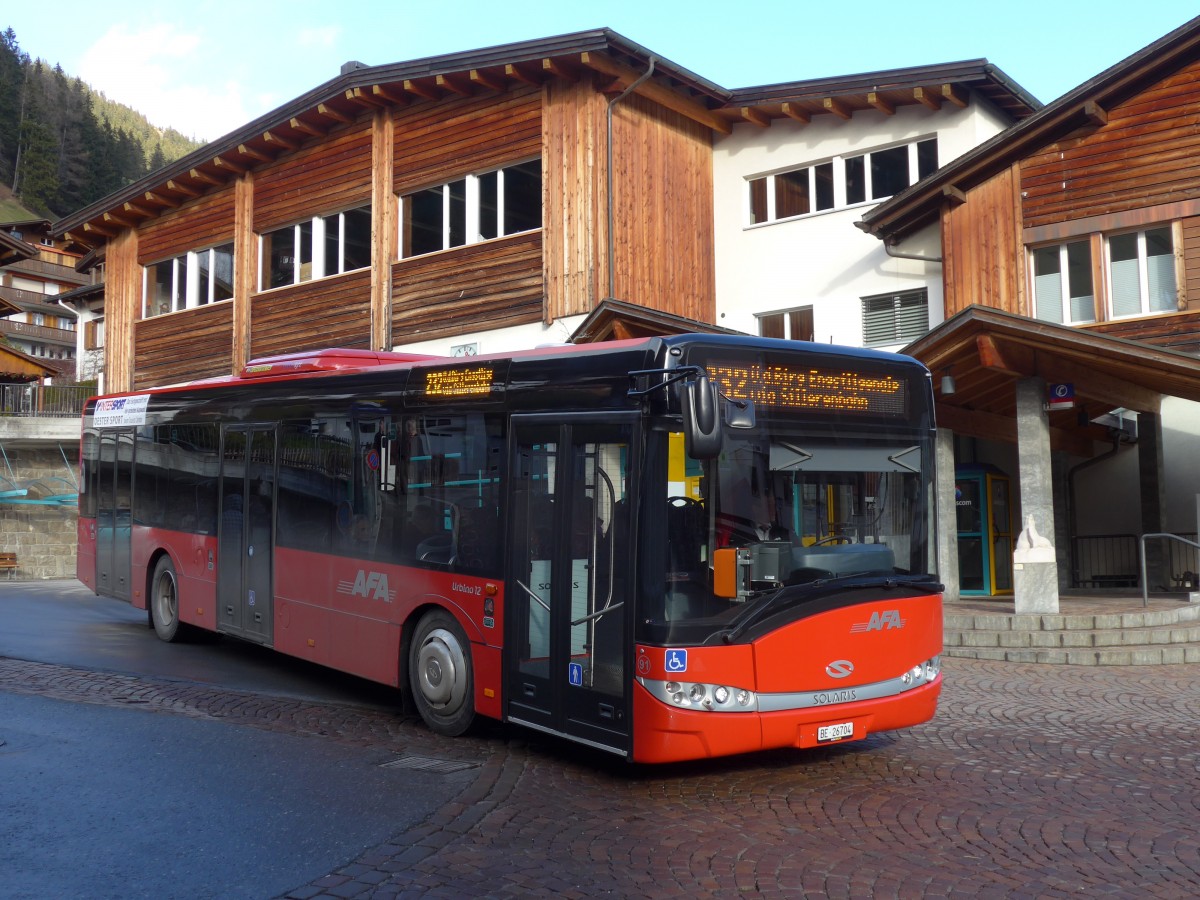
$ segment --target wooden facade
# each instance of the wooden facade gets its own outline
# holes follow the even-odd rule
[[[1013,121],[1032,114],[1040,105],[985,59],[727,91],[605,28],[533,41],[380,66],[347,65],[337,78],[55,224],[56,231],[107,257],[108,388],[120,390],[174,376],[169,362],[150,361],[175,349],[169,336],[194,333],[203,337],[193,356],[199,370],[236,372],[254,355],[300,349],[319,340],[380,349],[508,328],[532,337],[565,318],[586,317],[611,297],[674,319],[712,324],[716,314],[713,137],[786,120],[788,130],[820,119],[895,113],[899,106],[964,106],[972,94],[984,98]],[[436,248],[431,212],[421,223],[422,254],[402,259],[405,197],[467,178],[467,194],[480,184],[472,178],[541,159],[541,226],[500,237],[454,236],[452,249]],[[351,273],[260,291],[260,237],[313,218],[315,234],[322,218],[370,205],[370,267],[366,277]],[[149,264],[232,242],[234,271],[228,341],[210,333],[217,316],[201,307],[166,314],[171,324],[142,321],[142,269]],[[282,239],[271,265],[283,265]]]
[[[984,178],[948,175],[940,197],[946,316],[979,305],[1032,317],[1030,249],[1077,241],[1090,242],[1096,323],[1081,326],[1103,334],[1190,352],[1200,352],[1200,132],[1193,126],[1200,97],[1200,50],[1193,47],[1175,67],[1165,70],[1152,52],[1112,75],[1118,86],[1107,91],[1098,83],[1089,97],[1086,85],[1070,97],[1056,128],[1046,130],[1043,140],[1021,148],[1021,128],[1015,128],[1010,148],[999,142]],[[1106,238],[1116,233],[1170,227],[1176,261],[1176,310],[1128,318],[1114,318],[1110,311]],[[888,225],[895,230],[912,224],[915,218]]]
[[[612,214],[616,270],[610,286],[608,243],[608,104],[614,96],[612,75],[572,70],[532,72],[508,65],[508,80],[478,77],[473,87],[437,80],[400,97],[389,88],[356,105],[331,101],[316,105],[316,116],[294,116],[251,146],[240,144],[241,162],[218,156],[144,197],[155,213],[134,227],[106,212],[98,229],[113,229],[107,237],[108,386],[115,391],[236,372],[253,357],[332,346],[390,349],[397,345],[588,314],[610,293],[670,314],[711,322],[715,313],[712,219],[712,126],[637,93],[624,98],[613,110]],[[540,158],[542,166],[542,228],[407,258],[398,255],[399,207],[405,195],[482,171]],[[373,240],[370,268],[260,291],[259,236],[274,229],[370,204]],[[188,253],[228,243],[234,244],[234,297],[230,300],[143,319],[144,267]],[[650,93],[662,100],[662,86]]]

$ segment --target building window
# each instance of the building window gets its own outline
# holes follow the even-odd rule
[[[754,224],[785,219],[831,209],[835,206],[833,162],[826,162],[815,165],[752,179],[750,183],[750,223]]]
[[[813,315],[813,306],[807,306],[783,312],[758,315],[759,334],[764,337],[806,341],[812,341],[814,336]]]
[[[539,228],[542,223],[541,162],[540,158],[467,177],[418,191],[401,197],[401,257],[410,257]]]
[[[88,350],[95,350],[102,349],[104,345],[104,318],[98,318],[85,323],[84,338],[84,348]]]
[[[1095,320],[1095,302],[1092,271],[1091,241],[1084,240],[1038,248],[1031,252],[1034,286],[1035,317],[1043,321],[1065,324],[1089,323]]]
[[[143,317],[147,318],[230,299],[233,295],[233,243],[194,251],[146,267],[145,273]]]
[[[315,217],[260,235],[260,256],[261,264],[259,290],[266,290],[370,267],[371,261],[371,206],[367,205],[336,213]]]
[[[828,161],[750,179],[748,183],[749,225],[761,224],[850,206],[872,200],[882,200],[904,189],[937,169],[937,137],[877,150],[851,157],[836,157]]]
[[[863,344],[868,347],[876,347],[899,344],[906,344],[923,336],[929,330],[927,290],[920,289],[906,292],[862,298],[863,332]]]
[[[1107,243],[1110,311],[1113,318],[1118,318],[1176,311],[1178,307],[1174,246],[1171,226],[1109,236]]]

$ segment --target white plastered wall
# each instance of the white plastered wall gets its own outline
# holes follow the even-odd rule
[[[774,223],[748,225],[748,179],[896,144],[937,136],[939,161],[943,165],[1004,129],[1007,120],[993,108],[973,95],[966,109],[948,105],[937,111],[920,106],[899,107],[891,117],[875,111],[859,112],[846,122],[832,115],[815,117],[809,125],[778,119],[768,128],[743,123],[714,144],[714,195],[717,325],[754,334],[759,331],[755,315],[812,305],[815,341],[862,345],[861,297],[924,288],[928,290],[931,327],[944,320],[941,264],[888,257],[881,241],[854,226],[874,202]],[[935,257],[941,256],[937,224],[905,242],[902,251]]]

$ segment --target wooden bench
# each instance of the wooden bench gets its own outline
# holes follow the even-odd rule
[[[18,569],[19,565],[17,559],[17,553],[10,551],[0,551],[0,570],[7,570],[10,580],[14,571]]]

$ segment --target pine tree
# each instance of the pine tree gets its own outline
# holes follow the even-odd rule
[[[28,80],[23,114],[19,133],[18,162],[14,178],[14,191],[26,207],[48,217],[52,215],[58,192],[58,148],[52,119],[53,97],[46,97],[43,67],[39,61],[34,63]]]
[[[0,180],[10,184],[14,173],[17,150],[17,137],[20,131],[20,100],[24,82],[24,68],[29,58],[22,56],[14,30],[9,27],[0,37]]]

